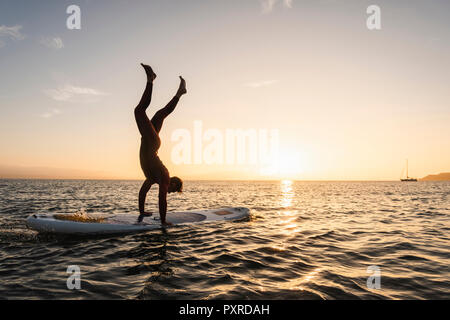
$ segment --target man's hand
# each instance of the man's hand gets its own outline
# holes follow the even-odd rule
[[[143,213],[141,213],[138,219],[138,223],[140,223],[144,221],[142,220],[146,217],[150,217],[154,214],[145,212]]]
[[[154,214],[150,212],[144,212],[139,214],[142,216],[146,217],[150,217]]]
[[[160,224],[164,227],[173,226],[173,224],[167,221],[165,221],[165,222]]]

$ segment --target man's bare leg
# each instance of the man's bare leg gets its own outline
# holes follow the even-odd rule
[[[146,114],[146,111],[150,104],[152,96],[153,84],[154,79],[156,79],[156,75],[153,71],[150,66],[141,64],[143,67],[147,75],[147,82],[145,90],[140,101],[138,105],[135,109],[135,117],[138,128],[142,137],[156,140],[157,133],[154,128]]]
[[[186,81],[180,76],[180,84],[178,90],[176,94],[168,104],[163,108],[157,112],[156,112],[154,116],[151,120],[151,122],[157,133],[159,133],[162,127],[165,118],[172,113],[175,109],[178,103],[181,96],[187,93],[186,85]]]
[[[152,96],[153,82],[156,76],[151,67],[147,65],[141,64],[145,71],[147,75],[147,82],[145,90],[140,101],[138,105],[135,109],[135,116],[137,125],[139,130],[142,137],[148,141],[156,141],[158,134],[155,130],[146,113],[146,109],[149,107],[151,100]],[[144,217],[148,217],[152,215],[151,213],[144,212],[145,201],[146,195],[150,188],[153,183],[147,179],[143,184],[140,190],[139,195],[139,207],[140,215],[138,219],[138,223],[141,223],[143,221]]]

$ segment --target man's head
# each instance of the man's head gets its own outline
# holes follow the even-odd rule
[[[183,182],[180,178],[176,177],[171,177],[168,191],[170,193],[178,192],[182,192],[183,186]]]

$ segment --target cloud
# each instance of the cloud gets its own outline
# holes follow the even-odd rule
[[[62,102],[89,102],[93,101],[93,99],[97,97],[106,95],[106,93],[101,92],[95,89],[89,88],[77,87],[69,84],[55,89],[48,89],[43,91],[49,97],[54,100]]]
[[[15,40],[20,40],[24,39],[24,35],[22,35],[20,31],[22,28],[22,26],[18,25],[12,27],[8,27],[4,25],[0,26],[0,36],[5,36]]]
[[[273,9],[275,6],[280,0],[260,0],[261,2],[262,8],[262,12],[265,13],[270,13]],[[283,4],[284,7],[288,8],[292,8],[293,0],[281,0]]]
[[[285,7],[289,8],[293,8],[292,7],[293,0],[284,0],[283,2]]]
[[[277,80],[264,80],[266,81],[262,81],[246,83],[244,86],[253,88],[257,88],[269,86],[274,84],[280,81]]]
[[[45,113],[41,114],[41,117],[44,118],[50,118],[61,113],[62,112],[58,109],[53,109]]]
[[[0,29],[0,47],[4,47],[7,43],[2,39],[4,38],[12,40],[22,40],[26,37],[21,33],[22,26],[18,25],[10,27],[1,24]]]
[[[58,50],[64,48],[64,44],[62,39],[59,37],[52,37],[54,38],[49,37],[47,38],[42,38],[40,41],[41,44],[47,47]]]
[[[268,13],[272,11],[275,4],[278,0],[264,0],[261,2],[262,8],[262,12],[264,13]]]

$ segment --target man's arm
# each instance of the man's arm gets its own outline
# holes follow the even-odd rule
[[[159,190],[159,210],[161,219],[161,223],[164,225],[168,224],[166,220],[167,206],[167,198],[168,188],[168,184],[161,184]]]
[[[146,180],[145,180],[139,192],[139,211],[141,215],[145,214],[145,204],[146,196],[151,187],[151,186],[153,183],[148,179]]]

